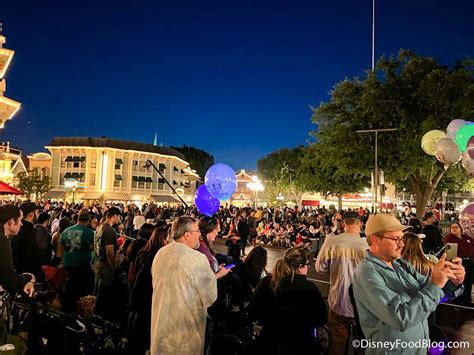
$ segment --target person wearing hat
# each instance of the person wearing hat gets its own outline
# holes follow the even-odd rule
[[[351,330],[355,323],[353,309],[348,292],[349,286],[351,285],[354,271],[356,267],[365,257],[367,253],[368,245],[365,238],[360,238],[361,223],[359,215],[356,211],[349,211],[343,214],[343,223],[344,232],[333,237],[326,238],[317,257],[315,268],[318,273],[329,273],[330,277],[330,287],[328,299],[329,311],[328,323],[329,341],[329,354],[342,354],[347,353],[348,347],[348,341],[350,336]]]
[[[116,265],[117,241],[116,233],[113,226],[120,222],[121,214],[120,208],[112,207],[106,211],[106,221],[98,227],[94,239],[94,250],[96,258],[94,265],[96,305],[96,313],[108,320],[115,320],[118,315],[115,302],[117,298],[116,292],[117,284]]]
[[[22,225],[17,235],[12,238],[11,243],[13,260],[15,269],[20,273],[24,273],[26,272],[35,275],[36,279],[40,281],[44,281],[45,277],[41,267],[43,263],[43,259],[42,254],[36,243],[36,238],[34,230],[34,224],[36,223],[41,207],[32,202],[25,202],[20,206],[23,216]]]
[[[445,295],[449,298],[458,292],[463,282],[465,273],[458,257],[451,262],[447,261],[445,253],[433,267],[430,276],[426,276],[419,273],[406,261],[400,258],[404,245],[404,232],[407,228],[394,217],[387,214],[378,214],[370,217],[366,226],[366,232],[369,249],[366,259],[361,262],[354,272],[353,288],[360,324],[365,337],[373,343],[390,344],[388,348],[367,347],[364,354],[379,354],[383,352],[410,354],[426,354],[429,340],[428,317],[435,309]],[[417,344],[417,348],[402,348],[402,344],[411,342]]]

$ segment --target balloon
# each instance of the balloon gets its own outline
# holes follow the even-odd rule
[[[465,169],[470,175],[474,176],[474,159],[471,159],[465,152],[462,156],[462,165]]]
[[[438,141],[442,138],[445,138],[446,136],[445,132],[438,130],[432,130],[428,132],[422,137],[421,144],[422,149],[428,154],[434,156],[435,154],[435,146]]]
[[[235,174],[234,170],[229,166],[225,164],[219,163],[210,167],[206,173],[205,178],[205,184],[210,194],[214,197],[222,201],[227,200],[232,196],[236,189],[237,185]]]
[[[201,213],[207,216],[211,216],[219,210],[220,201],[212,196],[208,191],[205,185],[201,185],[196,191],[194,201],[200,213]]]
[[[465,125],[466,123],[467,122],[461,119],[454,119],[456,120],[452,120],[448,125],[446,131],[448,136],[454,140],[459,129]]]
[[[474,203],[469,203],[462,211],[459,217],[459,221],[465,233],[469,234],[470,236],[474,235]]]
[[[467,144],[466,152],[471,159],[474,159],[474,136],[470,138]]]
[[[435,153],[437,160],[446,165],[457,163],[461,158],[461,153],[456,143],[452,139],[448,138],[442,138],[435,144]]]
[[[465,152],[467,147],[468,142],[470,138],[474,136],[474,124],[465,124],[464,126],[459,129],[456,135],[455,141],[462,152]]]

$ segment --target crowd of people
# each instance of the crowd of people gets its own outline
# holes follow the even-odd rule
[[[449,300],[471,306],[471,293],[473,278],[474,240],[454,221],[449,234],[442,236],[435,213],[427,212],[421,221],[410,211],[372,214],[366,209],[339,211],[322,207],[318,209],[279,207],[274,208],[222,206],[214,216],[202,217],[194,206],[172,208],[145,204],[140,207],[133,205],[93,205],[25,202],[19,206],[4,204],[0,208],[0,285],[9,292],[24,292],[31,296],[37,282],[46,282],[57,297],[54,306],[65,312],[82,312],[84,301],[93,295],[95,314],[120,325],[129,341],[130,353],[143,354],[149,350],[153,354],[218,354],[231,353],[318,354],[327,351],[323,335],[327,324],[330,354],[348,353],[356,324],[365,337],[379,340],[402,339],[426,339],[429,335],[429,318],[441,300]],[[317,286],[305,278],[312,263],[318,273],[329,275],[330,285],[327,305]],[[276,263],[274,270],[267,270],[267,247],[285,248],[284,257]],[[457,243],[459,256],[449,261],[443,253],[446,243]],[[226,241],[227,253],[216,253],[213,246],[217,238]]]

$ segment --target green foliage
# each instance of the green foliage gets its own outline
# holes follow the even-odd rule
[[[265,181],[266,194],[271,202],[276,202],[276,196],[281,193],[288,199],[292,200],[298,204],[301,202],[302,195],[306,189],[299,177],[299,173],[302,160],[306,150],[305,146],[299,146],[292,148],[284,148],[273,152],[258,160],[257,163],[257,169],[258,173]]]
[[[200,177],[203,179],[207,170],[214,164],[214,157],[208,153],[203,150],[190,146],[183,145],[179,147],[172,147],[172,148],[185,155],[187,161],[192,169],[196,170]]]
[[[312,121],[319,126],[313,134],[317,140],[317,152],[321,153],[313,164],[319,165],[322,174],[328,176],[337,175],[335,187],[346,184],[351,185],[351,180],[343,178],[354,174],[354,187],[358,187],[361,179],[367,178],[367,185],[374,165],[374,134],[364,133],[356,134],[357,130],[381,128],[398,128],[395,132],[379,133],[378,151],[379,167],[384,170],[386,181],[405,186],[417,196],[418,212],[423,213],[426,205],[447,170],[436,162],[435,158],[424,153],[420,146],[422,135],[433,129],[444,130],[452,119],[473,117],[474,111],[474,87],[473,70],[469,63],[458,63],[452,68],[442,66],[433,59],[419,56],[402,49],[397,56],[380,59],[373,73],[367,71],[365,79],[346,79],[336,85],[332,92],[330,101],[323,103],[313,111]],[[456,188],[456,184],[442,187],[450,189]]]
[[[47,192],[51,189],[51,178],[44,176],[42,177],[37,169],[32,170],[28,170],[28,173],[21,171],[16,175],[19,181],[18,184],[18,188],[23,191],[29,196],[34,195],[35,200],[37,200],[40,194],[43,194]]]

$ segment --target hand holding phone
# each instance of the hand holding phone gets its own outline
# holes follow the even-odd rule
[[[447,243],[446,246],[446,252],[447,256],[446,260],[451,261],[457,257],[458,253],[458,244],[456,243]]]
[[[234,267],[236,265],[233,263],[231,264],[229,264],[224,267],[226,269],[230,269]]]

